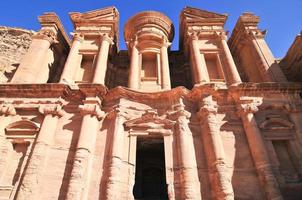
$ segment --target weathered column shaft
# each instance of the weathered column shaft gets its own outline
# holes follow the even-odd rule
[[[123,178],[121,177],[125,174],[122,173],[122,160],[124,148],[124,129],[123,124],[125,120],[124,116],[120,115],[122,114],[117,113],[115,118],[113,122],[113,130],[111,131],[112,137],[111,136],[112,141],[112,145],[111,154],[109,159],[107,177],[107,182],[105,194],[105,198],[106,200],[117,199],[121,199],[121,183]]]
[[[190,199],[194,200],[201,199],[200,186],[197,169],[197,165],[196,161],[194,145],[193,138],[192,134],[188,125],[188,121],[189,113],[183,113],[178,119],[177,127],[178,133],[179,150],[180,156],[179,154],[181,166],[181,178],[180,176],[182,190],[181,193],[182,194],[181,199]]]
[[[129,73],[128,86],[129,88],[134,89],[139,89],[140,81],[140,71],[139,66],[140,68],[139,61],[139,53],[135,43],[132,48],[131,55],[131,61]]]
[[[210,82],[209,74],[207,68],[205,58],[203,54],[199,52],[201,51],[200,50],[197,38],[191,38],[190,46],[190,50],[192,67],[194,68],[195,74],[193,74],[195,80],[195,84],[197,84],[205,82]]]
[[[167,48],[169,44],[164,43],[160,50],[161,66],[162,85],[162,89],[167,90],[171,89],[170,74],[169,66],[168,55],[168,50]]]
[[[23,180],[22,180],[20,188],[17,194],[16,200],[38,199],[38,197],[42,181],[43,181],[43,172],[48,159],[48,151],[53,141],[59,117],[62,116],[62,112],[59,106],[52,106],[48,107],[44,107],[39,110],[46,115],[45,116],[41,126],[40,131],[38,135],[32,151],[32,154],[28,163]]]
[[[93,80],[93,81],[91,82],[105,85],[105,78],[107,69],[107,65],[109,50],[110,44],[112,44],[113,43],[111,39],[107,36],[105,35],[101,37],[101,42],[98,54],[97,55],[97,60],[95,68]]]
[[[72,45],[67,59],[61,76],[60,83],[64,82],[64,80],[67,81],[71,80],[72,81],[73,81],[75,77],[74,77],[77,70],[76,67],[79,66],[80,58],[79,54],[79,50],[83,39],[81,35],[77,34],[74,34],[73,39]]]
[[[11,81],[13,83],[37,83],[37,75],[43,70],[47,70],[49,69],[42,66],[49,66],[45,65],[45,60],[47,56],[47,53],[51,45],[54,41],[54,37],[55,33],[53,31],[41,30],[41,31],[36,34],[36,35],[32,37],[32,42],[30,46],[28,51],[23,58],[18,68]]]
[[[1,184],[3,173],[5,173],[5,172],[4,168],[6,167],[8,155],[9,154],[10,146],[12,146],[9,141],[6,140],[5,131],[5,127],[9,124],[11,120],[11,116],[17,114],[14,112],[16,112],[14,108],[11,106],[6,106],[2,105],[1,107],[0,105],[0,184]]]
[[[198,114],[199,114],[201,125],[203,145],[204,145],[204,150],[206,155],[207,163],[209,170],[209,174],[214,198],[218,200],[224,199],[225,200],[229,200],[234,199],[234,194],[231,181],[227,174],[227,170],[225,154],[223,145],[222,140],[220,134],[220,125],[217,120],[216,116],[217,110],[216,105],[210,100],[206,100],[213,98],[210,96],[205,98],[204,104],[201,108]]]
[[[225,74],[226,79],[229,84],[240,83],[241,81],[241,79],[237,70],[237,68],[234,61],[231,53],[225,38],[222,38],[221,42],[224,54],[225,54],[225,59],[227,63],[227,74]]]
[[[92,161],[98,129],[98,120],[97,116],[101,115],[102,112],[94,105],[85,105],[81,107],[83,116],[82,124],[78,142],[77,147],[75,152],[75,156],[71,173],[66,200],[83,200],[88,199],[89,179],[91,173]]]
[[[250,149],[255,165],[258,175],[261,184],[264,189],[267,199],[279,200],[283,199],[280,192],[278,183],[273,173],[265,145],[253,113],[249,110],[243,110],[243,108],[240,112],[241,117],[245,131],[248,142]]]

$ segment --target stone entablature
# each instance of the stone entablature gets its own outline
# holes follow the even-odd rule
[[[184,8],[181,14],[181,51],[170,51],[169,47],[173,39],[174,29],[171,20],[161,13],[153,11],[142,12],[129,19],[125,27],[125,37],[129,51],[118,51],[118,30],[119,14],[116,8],[110,7],[84,13],[70,13],[74,26],[73,40],[69,41],[57,16],[52,13],[47,13],[39,18],[43,28],[33,36],[31,45],[12,81],[0,86],[0,199],[59,199],[77,200],[100,199],[110,200],[159,199],[179,200],[184,199],[225,199],[301,199],[302,181],[302,84],[285,81],[278,65],[272,66],[274,59],[263,38],[264,33],[257,28],[259,18],[247,12],[241,16],[230,39],[227,44],[227,34],[223,27],[228,16],[188,7]],[[245,55],[240,53],[243,48],[254,53]],[[249,73],[251,68],[260,74],[256,79],[255,74]],[[251,59],[254,63],[241,63],[240,60]]]

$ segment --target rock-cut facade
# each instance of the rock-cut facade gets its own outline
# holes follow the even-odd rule
[[[114,6],[82,13],[72,12],[70,16],[74,29],[70,39],[56,13],[45,13],[38,18],[42,28],[36,32],[14,28],[0,27],[0,185],[0,200],[34,200],[39,199],[56,200],[132,200],[137,199],[202,200],[263,200],[302,199],[302,108],[301,93],[302,87],[301,36],[297,37],[284,58],[276,60],[265,40],[266,32],[258,28],[259,17],[251,13],[242,13],[228,39],[224,25],[228,16],[191,7],[184,8],[180,14],[179,50],[173,52],[170,47],[174,37],[174,24],[165,14],[154,11],[140,12],[129,19],[123,29],[119,29],[119,13]],[[123,32],[127,50],[119,50],[119,30]]]

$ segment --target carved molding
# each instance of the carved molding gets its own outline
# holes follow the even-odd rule
[[[66,113],[63,110],[61,105],[41,105],[39,108],[39,112],[44,115],[49,115],[61,117]]]
[[[100,108],[99,105],[91,104],[84,104],[86,105],[81,105],[79,106],[80,112],[83,115],[87,115],[96,116],[99,120],[103,118],[105,114]]]
[[[16,111],[13,105],[9,104],[4,104],[0,105],[0,116],[2,115],[7,116],[12,115],[16,115]]]
[[[27,140],[31,140],[35,138],[37,133],[39,132],[40,128],[35,122],[32,122],[32,121],[25,118],[22,118],[21,120],[14,122],[8,125],[5,129],[6,138],[12,140],[13,143],[23,143],[27,141]]]

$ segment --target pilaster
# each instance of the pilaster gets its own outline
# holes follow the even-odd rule
[[[211,186],[213,191],[213,198],[219,200],[223,199],[228,200],[234,199],[234,194],[230,178],[227,173],[226,159],[223,145],[222,140],[220,134],[220,125],[217,120],[216,116],[217,112],[217,105],[213,100],[211,95],[210,95],[203,98],[200,109],[198,113],[199,118],[201,126],[202,134],[202,138],[208,167],[209,171],[209,178],[211,182]]]
[[[245,131],[248,142],[257,172],[260,183],[262,186],[265,193],[267,199],[273,199],[280,200],[284,198],[282,198],[278,183],[272,169],[266,148],[262,137],[256,121],[254,115],[254,113],[258,111],[257,104],[255,101],[250,103],[243,103],[238,106],[238,113],[241,118]]]
[[[16,195],[16,200],[38,199],[40,191],[42,185],[41,184],[43,180],[43,172],[49,156],[49,149],[53,142],[54,137],[57,125],[59,119],[64,113],[60,105],[47,105],[39,107],[39,111],[45,115],[44,119],[41,126],[40,131],[36,139],[32,153],[26,169],[24,173],[24,176],[20,186],[20,188]]]
[[[126,120],[126,115],[118,108],[112,112],[110,118],[112,121],[111,128],[109,134],[111,141],[111,152],[110,150],[107,166],[107,170],[105,175],[106,177],[105,184],[104,199],[108,200],[115,199],[122,199],[121,194],[123,190],[122,188],[123,176],[122,172],[123,164],[122,162],[124,145],[124,125],[123,125]]]
[[[92,160],[95,147],[96,140],[99,126],[99,120],[104,116],[104,112],[100,110],[99,104],[91,103],[92,102],[86,103],[84,101],[84,105],[79,106],[80,111],[83,116],[81,128],[76,150],[72,169],[68,187],[67,195],[66,199],[71,200],[83,200],[88,199],[89,183],[90,177],[92,174]]]

